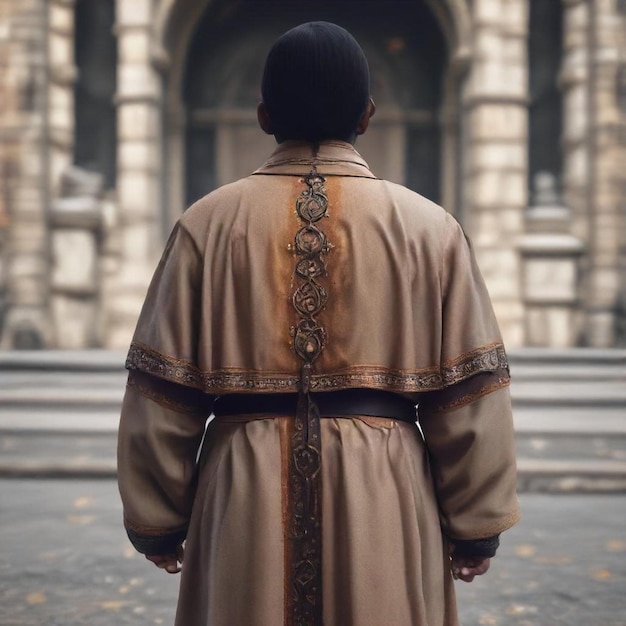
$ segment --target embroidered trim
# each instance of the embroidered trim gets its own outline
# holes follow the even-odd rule
[[[453,385],[474,375],[479,372],[494,371],[498,369],[509,369],[508,361],[504,347],[501,342],[497,342],[483,347],[465,354],[451,361],[445,362],[442,365],[443,386],[445,387]]]
[[[316,391],[335,390],[358,387],[376,388],[399,392],[421,392],[438,390],[462,381],[478,373],[508,368],[508,361],[502,343],[494,343],[465,354],[451,361],[444,363],[442,368],[434,367],[417,370],[396,370],[373,366],[356,366],[328,374],[311,374],[311,389]],[[226,368],[209,372],[201,371],[188,361],[167,356],[139,342],[132,342],[126,362],[126,369],[144,371],[160,378],[199,389],[214,395],[237,392],[273,393],[299,391],[299,377],[295,374],[279,372],[264,372],[233,368]]]
[[[188,361],[164,355],[144,344],[137,342],[133,342],[130,347],[125,364],[126,369],[143,371],[169,381],[197,388],[203,388],[202,374],[199,369],[194,366]]]
[[[299,283],[292,294],[292,304],[299,318],[295,326],[290,329],[293,349],[303,363],[311,365],[320,355],[326,342],[326,330],[318,325],[315,315],[319,314],[327,302],[328,294],[318,280],[327,276],[326,258],[331,246],[325,234],[317,227],[317,223],[327,216],[328,202],[324,185],[326,180],[313,168],[312,172],[303,179],[307,186],[296,200],[296,212],[304,224],[295,235],[293,248],[297,258],[295,274]]]
[[[311,382],[311,389],[318,391],[328,391],[362,387],[381,389],[400,392],[420,392],[440,389],[442,385],[442,378],[438,368],[413,371],[391,370],[380,368],[364,366],[358,366],[341,372],[313,375]]]

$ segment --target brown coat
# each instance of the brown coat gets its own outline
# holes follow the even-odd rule
[[[324,283],[328,298],[319,322],[326,330],[326,346],[313,367],[312,392],[368,387],[401,393],[418,402],[420,429],[394,420],[363,417],[322,419],[323,549],[324,622],[326,626],[450,626],[457,623],[445,538],[476,539],[493,536],[518,521],[513,436],[506,357],[489,298],[466,237],[457,222],[439,206],[400,186],[376,178],[349,143],[325,142],[316,159],[317,171],[325,177],[330,210],[322,226],[331,244]],[[196,460],[212,398],[222,394],[296,392],[300,367],[292,348],[294,265],[293,238],[301,224],[294,208],[314,156],[310,145],[287,141],[254,175],[219,189],[197,202],[181,217],[170,238],[146,299],[127,361],[131,373],[120,424],[118,464],[126,527],[139,549],[150,552],[188,537],[177,625],[282,625],[285,594],[284,525],[286,418],[264,415],[214,420],[208,427],[198,466]]]

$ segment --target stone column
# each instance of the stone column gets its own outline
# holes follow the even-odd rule
[[[626,14],[618,12],[618,3],[613,0],[598,0],[589,4],[588,37],[590,54],[588,72],[591,159],[589,165],[591,184],[589,196],[589,251],[586,281],[584,285],[586,317],[586,344],[596,347],[613,347],[616,342],[616,329],[619,301],[624,289],[620,265],[620,248],[626,244],[624,233],[624,194],[626,179],[626,111],[620,110],[618,89],[620,72],[626,63]]]
[[[523,228],[523,217],[527,202],[527,49],[526,45],[528,9],[526,0],[475,0],[474,5],[474,60],[462,93],[465,132],[462,212],[467,230],[473,241],[479,264],[485,278],[506,343],[511,349],[524,343],[524,315],[522,297],[520,252],[517,247]]]
[[[48,54],[49,62],[48,107],[49,131],[49,157],[50,189],[52,198],[59,198],[62,175],[73,164],[74,122],[74,85],[77,73],[74,61],[74,0],[49,0]]]
[[[162,218],[160,157],[161,141],[161,83],[157,72],[150,61],[150,42],[152,23],[152,0],[117,0],[116,8],[119,64],[118,69],[118,92],[116,98],[118,109],[118,171],[117,176],[119,240],[120,257],[117,285],[110,293],[110,301],[104,303],[106,348],[123,349],[128,347],[147,288],[162,248],[162,240],[160,222]]]
[[[588,56],[588,38],[589,4],[586,0],[563,0],[563,49],[562,64],[559,80],[562,93],[563,113],[563,131],[562,142],[563,164],[562,189],[564,203],[571,210],[571,234],[586,242],[588,238],[589,141]]]
[[[0,343],[3,348],[41,348],[53,344],[53,334],[49,316],[49,250],[47,216],[48,191],[47,124],[47,48],[48,4],[42,0],[4,0],[0,8],[2,75],[4,96],[0,105],[0,124],[2,132],[2,194],[8,218],[7,235],[7,249],[5,254],[7,311]]]

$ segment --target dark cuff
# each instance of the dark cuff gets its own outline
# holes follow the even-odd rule
[[[131,542],[137,551],[148,556],[175,554],[177,547],[181,545],[186,537],[186,529],[162,535],[152,535],[140,534],[129,528],[125,529]]]
[[[454,553],[459,556],[470,558],[489,558],[494,557],[499,546],[499,535],[487,538],[475,540],[459,540],[451,539],[450,541],[455,547]]]

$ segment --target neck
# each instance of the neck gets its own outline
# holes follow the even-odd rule
[[[355,143],[357,138],[357,134],[353,133],[350,137],[346,138],[333,138],[329,137],[321,140],[314,141],[310,141],[306,139],[300,138],[295,138],[285,137],[278,135],[274,135],[277,144],[281,144],[287,141],[300,141],[304,142],[309,143],[314,146],[325,142],[326,141],[339,141],[352,144],[353,146]]]

